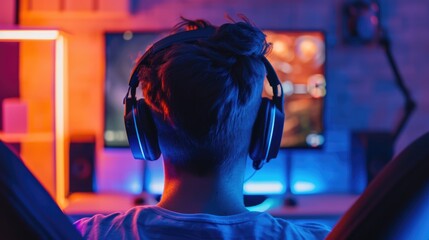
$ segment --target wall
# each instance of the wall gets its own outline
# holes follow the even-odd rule
[[[344,167],[345,171],[350,171],[343,163],[348,160],[349,148],[349,135],[351,131],[366,130],[380,130],[393,131],[402,115],[404,100],[394,82],[394,78],[384,53],[380,46],[352,46],[343,44],[341,40],[342,15],[341,15],[342,0],[312,0],[288,1],[274,0],[230,1],[224,0],[188,1],[172,0],[146,1],[140,0],[125,1],[101,0],[97,1],[47,0],[21,0],[21,24],[29,26],[57,27],[69,32],[69,58],[70,80],[69,92],[70,114],[69,128],[71,133],[95,133],[100,141],[102,136],[104,57],[104,43],[103,32],[118,30],[153,30],[169,28],[177,22],[179,16],[190,18],[205,18],[216,24],[224,22],[224,13],[234,16],[238,13],[243,13],[261,28],[280,29],[323,29],[327,35],[327,67],[328,93],[326,101],[326,123],[328,144],[323,154],[310,158],[303,157],[298,154],[300,158],[332,161]],[[397,141],[395,151],[397,152],[429,128],[428,114],[429,110],[429,98],[424,98],[429,89],[429,83],[426,79],[429,74],[429,45],[425,44],[429,39],[429,6],[425,0],[414,0],[406,1],[381,1],[382,16],[381,21],[387,28],[392,40],[393,52],[405,82],[418,105],[416,110]],[[324,167],[322,171],[335,172],[335,167]],[[309,165],[315,160],[307,160]]]
[[[397,144],[397,150],[401,148],[411,140],[422,134],[424,132],[429,130],[429,99],[427,96],[429,89],[429,81],[426,80],[429,73],[429,46],[427,43],[429,40],[429,5],[427,1],[403,1],[395,0],[386,5],[386,24],[391,26],[390,31],[391,35],[394,40],[394,54],[408,86],[418,105],[416,111],[411,118],[405,130]]]
[[[0,90],[0,132],[3,128],[3,118],[2,103],[4,99],[9,98],[15,98],[19,97],[19,44],[14,42],[0,42],[0,67],[0,85],[1,86]]]
[[[16,8],[17,8],[15,0],[4,0],[1,2],[0,15],[0,25],[9,25],[14,24],[17,18],[16,15]]]
[[[13,98],[19,96],[19,68],[18,70],[19,62],[19,44],[11,42],[0,42],[0,85],[1,86],[0,91],[0,132],[3,128],[3,122],[2,124],[3,117],[2,113],[1,106],[3,99],[8,98]],[[16,13],[15,9],[15,1],[11,0],[4,0],[1,5],[0,12],[0,25],[13,25],[15,22],[15,17]]]

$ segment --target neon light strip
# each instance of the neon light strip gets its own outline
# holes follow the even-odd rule
[[[59,206],[65,206],[66,185],[65,180],[65,120],[64,118],[66,105],[65,104],[65,84],[66,86],[65,77],[65,40],[63,36],[59,35],[55,42],[55,126],[55,131],[56,139],[55,143],[56,167],[56,196]]]
[[[280,182],[276,181],[272,181],[268,182],[255,182],[245,183],[243,187],[244,193],[247,194],[279,194],[284,193],[285,189],[284,185]]]
[[[0,30],[0,39],[3,40],[56,40],[58,39],[60,35],[58,30],[21,30],[17,29],[19,30]]]
[[[310,193],[315,191],[316,189],[316,185],[314,183],[310,182],[301,181],[297,181],[293,186],[295,194],[296,193]]]

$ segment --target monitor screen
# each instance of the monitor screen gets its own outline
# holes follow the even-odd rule
[[[324,71],[325,61],[325,44],[323,32],[318,31],[264,31],[267,36],[267,41],[273,45],[270,53],[267,57],[275,70],[281,82],[285,98],[284,110],[285,112],[285,119],[283,133],[281,143],[281,147],[290,148],[317,148],[322,146],[324,142],[323,131],[323,108],[324,98],[326,94],[326,83]],[[267,81],[265,81],[263,95],[272,95],[272,90]]]
[[[319,148],[324,144],[323,127],[323,106],[326,93],[326,83],[324,71],[325,61],[325,44],[323,31],[264,31],[267,36],[267,41],[273,44],[267,57],[273,66],[282,84],[285,100],[284,110],[286,114],[281,144],[285,148]],[[105,147],[127,147],[128,144],[123,121],[123,106],[122,101],[127,90],[129,77],[136,61],[152,43],[166,36],[166,32],[127,32],[105,33],[106,62],[105,87],[104,143]],[[263,95],[272,95],[272,89],[265,80]],[[138,97],[141,91],[137,91]]]

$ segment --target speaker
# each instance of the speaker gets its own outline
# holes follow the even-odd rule
[[[95,137],[91,136],[75,136],[71,138],[69,152],[69,194],[76,192],[94,192],[95,178]]]
[[[389,132],[377,131],[379,132],[353,132],[351,138],[351,158],[355,179],[352,180],[358,182],[359,176],[365,180],[366,185],[370,183],[390,160],[393,158],[394,146],[393,135]]]

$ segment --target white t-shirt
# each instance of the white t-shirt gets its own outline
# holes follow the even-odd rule
[[[155,206],[139,206],[130,209],[125,213],[115,213],[108,215],[104,215],[98,214],[90,218],[81,219],[75,222],[76,227],[86,239],[184,239],[188,240],[193,239],[276,239],[303,239],[307,240],[316,239],[324,239],[331,229],[323,225],[314,223],[302,224],[295,224],[280,218],[275,218],[268,213],[260,212],[247,212],[239,214],[227,216],[220,216],[208,214],[183,214],[171,211]]]

